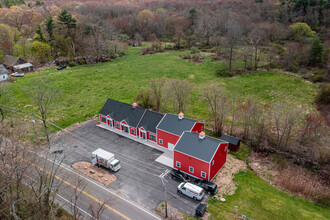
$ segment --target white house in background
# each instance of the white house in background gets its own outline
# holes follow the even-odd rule
[[[34,70],[33,65],[30,63],[23,63],[25,64],[21,64],[13,66],[13,68],[14,72],[18,72],[23,73],[30,72]]]
[[[9,79],[9,74],[8,76],[9,72],[4,66],[0,64],[0,81],[4,81]]]

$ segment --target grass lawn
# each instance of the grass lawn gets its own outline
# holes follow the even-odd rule
[[[215,70],[226,64],[222,62],[213,62],[206,58],[206,63],[192,63],[178,58],[178,55],[185,52],[170,52],[143,56],[139,55],[140,49],[136,48],[129,48],[129,55],[112,62],[87,66],[79,66],[59,71],[54,68],[48,68],[38,72],[28,74],[10,85],[10,92],[14,98],[8,104],[24,110],[37,112],[36,108],[32,106],[29,98],[22,89],[22,85],[33,79],[37,79],[43,75],[47,76],[61,91],[50,112],[49,119],[60,126],[65,127],[77,122],[85,121],[87,117],[91,117],[98,113],[108,97],[131,104],[140,89],[148,86],[148,79],[161,77],[186,79],[195,84],[190,104],[184,114],[189,117],[208,122],[210,116],[207,103],[201,100],[201,87],[212,82],[217,82],[226,88],[226,95],[234,94],[243,99],[253,97],[262,103],[280,102],[288,99],[295,102],[299,105],[306,105],[313,108],[313,100],[317,90],[315,86],[295,76],[277,72],[261,71],[231,78],[220,78],[215,75]],[[329,217],[329,211],[299,198],[292,197],[283,192],[276,189],[255,175],[250,170],[236,175],[235,180],[239,186],[235,195],[226,197],[226,205],[232,208],[238,205],[238,211],[256,219],[294,219],[303,218],[307,219],[316,218],[320,219]],[[223,217],[229,219],[234,216],[224,210],[222,206],[211,201],[209,209],[213,219],[219,219]],[[249,151],[243,151],[240,155],[241,159],[245,159]],[[236,62],[233,66],[241,66],[242,62]]]
[[[234,180],[239,185],[234,195],[230,196],[225,196],[226,201],[223,206],[216,201],[212,199],[209,200],[208,212],[210,212],[212,219],[233,219],[238,216],[230,212],[235,211],[245,215],[249,218],[256,219],[330,219],[330,210],[316,205],[297,196],[292,196],[283,191],[279,190],[260,178],[250,170],[236,174]]]
[[[21,85],[32,79],[36,79],[42,75],[48,75],[48,77],[61,91],[60,95],[54,103],[55,105],[50,112],[50,120],[58,124],[64,128],[76,122],[84,121],[87,117],[91,117],[98,113],[108,97],[128,103],[132,103],[134,98],[141,88],[148,86],[148,79],[161,77],[186,79],[195,84],[189,105],[185,113],[188,116],[200,120],[209,120],[209,112],[207,103],[201,100],[201,86],[216,81],[226,88],[227,95],[235,94],[244,99],[252,97],[263,103],[271,103],[275,101],[283,101],[288,95],[292,95],[296,102],[301,105],[306,104],[313,107],[313,98],[316,92],[315,86],[297,77],[275,72],[260,71],[242,76],[230,78],[220,78],[215,75],[215,70],[226,64],[222,62],[213,62],[206,58],[206,63],[194,63],[178,58],[178,55],[184,53],[183,51],[162,53],[153,55],[139,55],[140,49],[136,48],[129,48],[129,55],[109,63],[104,63],[88,66],[78,66],[58,71],[54,68],[47,68],[41,71],[27,74],[17,82],[11,84],[10,91],[15,98],[10,104],[14,106],[28,110],[32,110],[31,102],[29,98],[22,89]],[[240,66],[242,62],[236,62],[233,66]],[[170,107],[166,111],[171,111]]]

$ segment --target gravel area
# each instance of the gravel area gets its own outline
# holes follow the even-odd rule
[[[82,173],[103,184],[107,186],[114,182],[117,179],[116,176],[110,173],[106,170],[97,166],[93,166],[90,162],[80,161],[82,162],[77,162],[72,165],[73,168],[81,173]]]

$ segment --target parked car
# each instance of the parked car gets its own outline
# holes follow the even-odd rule
[[[189,197],[194,199],[195,200],[201,200],[203,199],[205,195],[204,190],[200,187],[191,183],[182,182],[178,187],[177,189],[178,193],[183,194]]]
[[[172,170],[171,174],[171,178],[178,181],[183,182],[189,182],[190,180],[189,176],[183,173],[178,170]]]
[[[13,73],[12,72],[11,76],[18,77],[23,77],[24,75],[24,73],[20,73],[17,72]]]
[[[60,65],[57,69],[57,70],[61,70],[66,68],[68,66],[62,65]]]
[[[205,214],[207,206],[207,205],[202,203],[198,205],[195,211],[196,216],[203,217],[204,213]]]
[[[196,179],[192,182],[196,185],[201,187],[209,194],[215,194],[217,191],[217,185],[214,183],[204,180],[198,179]]]

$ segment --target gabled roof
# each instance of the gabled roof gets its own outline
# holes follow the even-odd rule
[[[100,114],[107,116],[108,115],[113,119],[120,122],[124,120],[128,124],[133,127],[137,127],[137,126],[141,120],[143,115],[146,110],[146,109],[139,107],[137,107],[133,108],[132,105],[125,103],[120,102],[112,99],[108,99],[104,105],[100,112]]]
[[[225,134],[224,133],[221,137],[221,139],[230,143],[230,144],[237,145],[239,143],[240,139],[236,137],[235,137]]]
[[[21,69],[29,67],[33,67],[34,66],[30,63],[25,63],[23,64],[15,65],[14,68],[17,69]]]
[[[9,74],[8,70],[2,65],[0,63],[0,74]]]
[[[184,132],[175,147],[174,150],[185,154],[207,162],[211,162],[212,159],[214,154],[215,154],[219,147],[221,143],[226,143],[225,141],[207,136],[206,135],[204,139],[200,139],[198,133],[190,132]]]
[[[170,114],[167,113],[161,121],[157,128],[174,134],[180,136],[185,131],[190,131],[193,127],[194,125],[197,121],[185,117],[181,119],[178,118],[178,115]]]
[[[146,111],[141,121],[138,126],[139,128],[143,127],[146,130],[153,133],[156,133],[156,127],[164,116],[163,114],[147,110]]]
[[[4,61],[3,63],[4,65],[12,67],[13,66],[21,64],[26,63],[26,61],[18,57],[13,56],[9,55],[7,55],[4,57]]]

